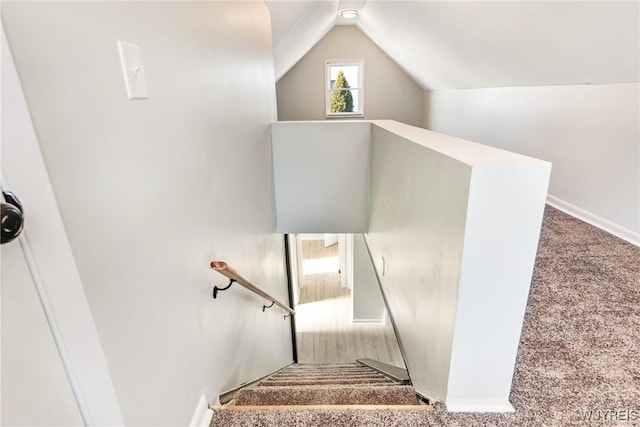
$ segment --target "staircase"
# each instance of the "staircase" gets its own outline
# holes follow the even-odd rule
[[[236,394],[235,399],[225,406],[215,408],[211,427],[222,426],[321,426],[389,426],[424,425],[424,413],[433,409],[431,405],[421,404],[412,386],[395,381],[374,369],[358,363],[320,365],[295,364],[285,368],[254,385],[242,389]]]

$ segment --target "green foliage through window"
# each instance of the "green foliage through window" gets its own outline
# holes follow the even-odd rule
[[[330,102],[330,111],[334,113],[345,112],[353,112],[353,96],[350,90],[350,86],[342,70],[340,70],[337,75],[336,79],[332,88]]]

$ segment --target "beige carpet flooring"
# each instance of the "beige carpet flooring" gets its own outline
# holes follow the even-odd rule
[[[423,425],[466,426],[640,426],[640,249],[547,205],[517,360],[510,399],[517,412],[513,414],[448,414],[441,405],[436,405],[436,411],[425,416]]]

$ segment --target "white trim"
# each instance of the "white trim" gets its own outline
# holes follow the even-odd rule
[[[346,234],[338,234],[338,251],[340,274],[340,286],[344,288],[348,286],[348,277],[347,279],[348,271],[348,267],[346,264]]]
[[[297,234],[288,234],[287,237],[288,241],[291,273],[291,284],[293,292],[293,301],[291,301],[291,306],[295,308],[299,304],[299,300],[301,291],[300,287],[301,253],[298,247],[298,239],[296,238]]]
[[[475,400],[471,401],[464,399],[448,399],[445,403],[448,412],[467,412],[486,413],[490,412],[495,413],[512,413],[516,411],[508,400],[504,401],[505,400]]]
[[[354,237],[352,233],[343,233],[339,235],[339,256],[341,273],[340,276],[340,287],[347,289],[353,289],[353,271],[354,267],[353,252],[353,239]]]
[[[636,232],[601,217],[581,208],[567,202],[555,196],[549,194],[547,197],[547,204],[553,207],[605,231],[630,243],[636,246],[640,246],[640,233]]]
[[[188,427],[208,427],[211,423],[213,416],[213,410],[211,410],[207,401],[206,396],[201,395],[195,411],[190,423]]]
[[[52,188],[14,62],[2,27],[2,117],[3,133],[2,150],[3,186],[12,191],[19,197],[25,209],[25,226],[20,242],[57,348],[68,377],[85,426],[112,425],[125,425],[98,334]]]
[[[382,319],[352,319],[352,323],[361,324],[385,324],[385,320],[384,318]]]
[[[74,372],[73,365],[64,345],[61,332],[59,327],[42,279],[32,252],[28,237],[28,233],[25,229],[18,239],[22,251],[27,265],[51,333],[62,363],[70,383],[80,414],[85,426],[91,424],[91,414],[88,412],[87,405],[81,390],[81,386]],[[3,176],[3,190],[6,185],[6,181]]]
[[[354,233],[347,233],[345,237],[345,267],[347,271],[345,275],[346,281],[344,286],[352,291],[351,293],[353,294],[354,273]]]

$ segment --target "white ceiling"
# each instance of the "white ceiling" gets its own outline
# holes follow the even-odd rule
[[[311,1],[267,0],[266,4],[271,11],[276,75],[278,80],[291,68],[336,24],[345,24],[338,17],[339,10],[356,6],[361,12],[355,24],[425,89],[448,89],[569,84],[594,84],[639,81],[640,41],[639,28],[640,2],[550,1],[451,1],[341,0]]]

